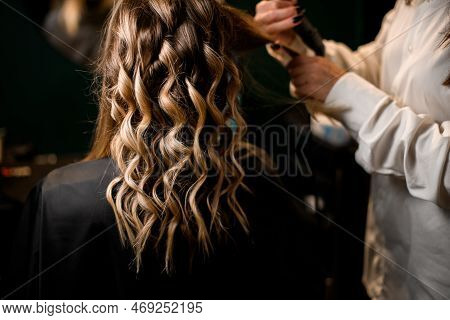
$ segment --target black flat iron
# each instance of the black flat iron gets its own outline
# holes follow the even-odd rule
[[[308,47],[314,51],[317,56],[325,56],[325,47],[323,43],[323,39],[321,35],[317,29],[309,20],[306,16],[302,19],[302,23],[294,28],[294,31],[301,37],[303,41]]]

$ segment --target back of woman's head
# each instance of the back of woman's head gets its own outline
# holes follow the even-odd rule
[[[120,172],[107,189],[107,197],[114,210],[121,238],[133,248],[139,269],[144,247],[163,248],[166,272],[172,267],[175,238],[181,236],[192,249],[208,253],[212,248],[212,238],[224,236],[232,221],[236,221],[247,232],[248,222],[237,196],[239,189],[244,188],[245,171],[241,162],[243,157],[263,158],[262,152],[244,139],[246,124],[238,107],[238,95],[241,88],[240,74],[233,55],[246,47],[262,44],[265,40],[254,28],[250,17],[215,0],[123,0],[117,2],[112,11],[107,27],[101,56],[98,65],[98,76],[101,86],[99,98],[100,110],[94,144],[89,159],[112,157]]]

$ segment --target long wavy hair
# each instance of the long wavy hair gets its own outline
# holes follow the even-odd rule
[[[215,0],[120,0],[114,5],[107,25],[97,71],[100,86],[99,95],[99,113],[94,143],[88,159],[111,157],[117,165],[118,174],[108,186],[106,196],[115,213],[120,236],[124,244],[129,244],[134,251],[138,272],[145,247],[151,245],[155,249],[163,252],[163,264],[166,272],[172,271],[175,239],[181,236],[189,245],[204,254],[211,253],[213,241],[227,235],[227,229],[236,221],[247,233],[249,229],[248,220],[236,194],[245,187],[244,180],[246,173],[241,159],[256,158],[262,166],[268,161],[263,151],[245,140],[246,124],[238,104],[238,96],[241,89],[241,75],[236,62],[236,53],[267,42],[267,38],[254,26],[252,17]]]

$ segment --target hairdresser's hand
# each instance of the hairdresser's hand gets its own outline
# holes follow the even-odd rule
[[[291,81],[295,88],[294,94],[298,97],[304,99],[313,99],[324,103],[331,90],[341,76],[345,75],[345,70],[344,70],[326,58],[320,57],[310,57],[301,55],[295,58],[291,61],[287,67],[291,77]]]
[[[260,26],[263,31],[271,37],[273,41],[285,46],[288,46],[295,38],[296,34],[292,29],[301,23],[305,12],[298,5],[297,0],[271,0],[269,1],[262,1],[257,4],[256,9],[255,22]]]

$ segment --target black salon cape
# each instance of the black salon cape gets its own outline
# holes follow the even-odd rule
[[[22,217],[11,263],[9,294],[6,298],[80,299],[279,299],[321,298],[321,273],[312,246],[314,234],[313,228],[304,222],[298,207],[292,205],[291,199],[264,177],[247,178],[247,183],[254,193],[243,192],[238,196],[250,220],[250,236],[245,235],[237,225],[229,230],[232,240],[218,244],[207,259],[202,255],[196,256],[189,269],[189,257],[183,248],[186,244],[182,238],[177,239],[175,245],[175,270],[170,276],[162,272],[161,258],[150,248],[145,254],[143,269],[138,275],[134,269],[132,252],[120,243],[113,212],[105,198],[105,189],[115,175],[114,165],[109,158],[70,165],[52,172],[31,192]]]

